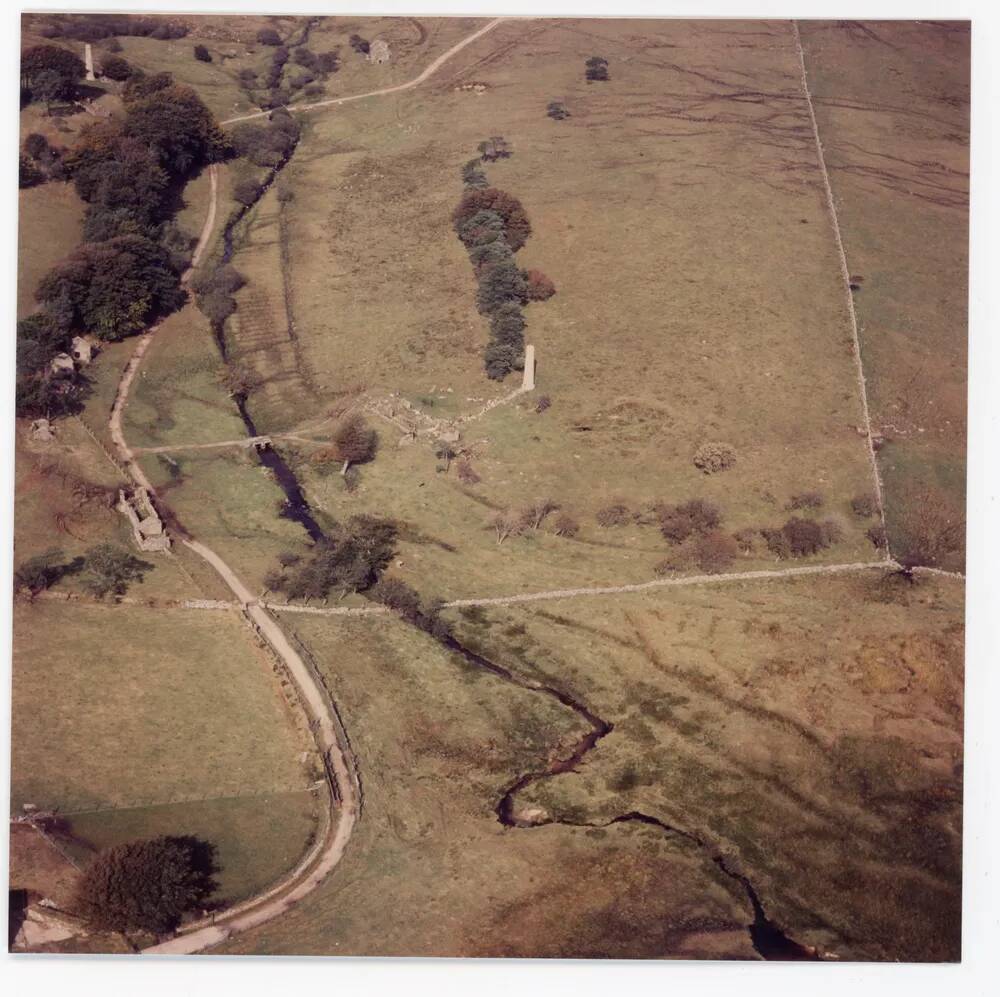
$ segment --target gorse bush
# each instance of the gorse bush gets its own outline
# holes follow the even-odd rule
[[[193,53],[196,60],[207,63],[212,63],[212,57],[206,46],[202,44],[194,45]]]

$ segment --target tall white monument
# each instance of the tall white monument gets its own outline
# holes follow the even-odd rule
[[[525,353],[522,386],[522,391],[529,391],[534,389],[535,385],[535,348],[532,344],[525,347]]]

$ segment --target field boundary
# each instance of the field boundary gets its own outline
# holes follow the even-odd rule
[[[887,561],[892,560],[886,528],[882,481],[874,444],[867,393],[867,385],[862,358],[859,331],[849,270],[831,183],[811,94],[799,27],[797,20],[791,20],[800,69],[802,91],[805,99],[812,128],[818,163],[822,177],[827,207],[839,258],[843,288],[852,335],[852,350],[855,362],[868,453],[881,525],[885,538],[885,557]]]

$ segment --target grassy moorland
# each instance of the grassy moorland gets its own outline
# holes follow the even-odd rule
[[[531,833],[503,828],[493,809],[504,787],[521,773],[566,753],[586,729],[573,714],[549,698],[517,688],[440,649],[430,638],[394,620],[336,622],[304,618],[293,625],[338,694],[361,765],[365,812],[337,873],[280,919],[231,940],[221,952],[443,956],[655,957],[664,956],[753,958],[744,926],[752,919],[744,894],[692,846],[634,826],[591,831],[554,827]]]
[[[816,22],[803,22],[802,36],[819,129],[824,141],[849,267],[862,280],[855,296],[874,425],[887,439],[879,457],[885,481],[888,524],[893,542],[906,544],[910,523],[923,506],[940,498],[952,520],[964,521],[967,351],[969,124],[969,25],[916,22]],[[961,571],[964,559],[961,549],[945,560],[944,566]]]
[[[782,525],[794,495],[809,491],[821,497],[819,517],[837,520],[842,537],[816,560],[867,560],[876,555],[866,534],[874,520],[853,515],[850,500],[871,489],[848,318],[790,25],[563,22],[507,22],[458,55],[421,89],[303,118],[304,137],[283,179],[295,196],[282,207],[260,215],[259,249],[237,259],[265,272],[240,294],[269,298],[273,315],[281,312],[277,239],[286,238],[299,367],[333,407],[398,392],[432,418],[454,418],[517,384],[516,374],[498,387],[481,370],[488,323],[476,312],[472,270],[449,220],[462,191],[460,168],[487,134],[502,134],[514,148],[512,158],[484,166],[489,179],[522,200],[535,231],[517,260],[553,277],[556,297],[527,307],[527,340],[538,347],[537,392],[464,427],[462,445],[481,483],[467,487],[439,469],[427,441],[400,450],[398,430],[377,420],[383,448],[354,495],[345,495],[338,478],[313,469],[303,449],[299,466],[314,504],[336,515],[359,510],[392,514],[459,551],[454,557],[437,545],[406,549],[422,580],[454,592],[513,590],[527,578],[539,587],[648,579],[667,551],[655,527],[598,528],[595,513],[618,500],[635,513],[653,503],[705,498],[720,506],[725,530]],[[516,508],[549,497],[580,522],[579,540],[513,540],[497,551],[487,520],[499,510]],[[315,402],[292,378],[295,357],[290,350],[260,391],[261,426],[279,429],[315,413]],[[708,477],[692,464],[697,447],[714,440],[735,448],[735,467]],[[583,62],[597,51],[611,60],[611,80],[587,84]],[[749,568],[775,563],[769,551],[754,551],[736,563]],[[558,122],[545,115],[548,100],[561,100],[571,116]],[[705,71],[707,52],[726,51],[726,69]],[[552,401],[544,415],[533,410],[543,394]]]
[[[535,819],[603,823],[622,813],[638,810],[711,841],[753,882],[770,917],[795,939],[846,959],[955,960],[960,952],[962,711],[962,601],[956,581],[944,580],[913,588],[897,579],[875,575],[842,579],[796,580],[683,590],[662,596],[570,600],[508,611],[469,612],[460,626],[465,640],[516,670],[555,677],[615,728],[575,772],[536,783],[519,796],[521,807],[541,810]]]

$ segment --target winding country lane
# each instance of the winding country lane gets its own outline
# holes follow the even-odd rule
[[[264,639],[285,666],[310,721],[310,728],[324,763],[328,804],[325,810],[325,825],[313,846],[289,875],[264,893],[185,928],[175,937],[143,951],[152,954],[194,954],[217,944],[236,933],[266,923],[312,892],[340,862],[360,813],[362,801],[360,783],[347,736],[334,703],[321,678],[301,656],[267,609],[258,603],[234,570],[215,552],[191,537],[182,542],[215,570],[233,592],[250,627]],[[155,499],[156,493],[125,439],[122,422],[132,383],[160,323],[156,323],[142,335],[121,377],[109,419],[110,436],[128,475]],[[338,105],[347,101],[407,90],[425,81],[455,54],[505,20],[499,17],[456,44],[409,82],[370,93],[324,101],[308,108]],[[209,166],[211,189],[209,209],[188,269],[182,274],[181,283],[187,285],[213,234],[217,210],[218,188],[217,167]],[[269,112],[247,116],[257,118]]]

